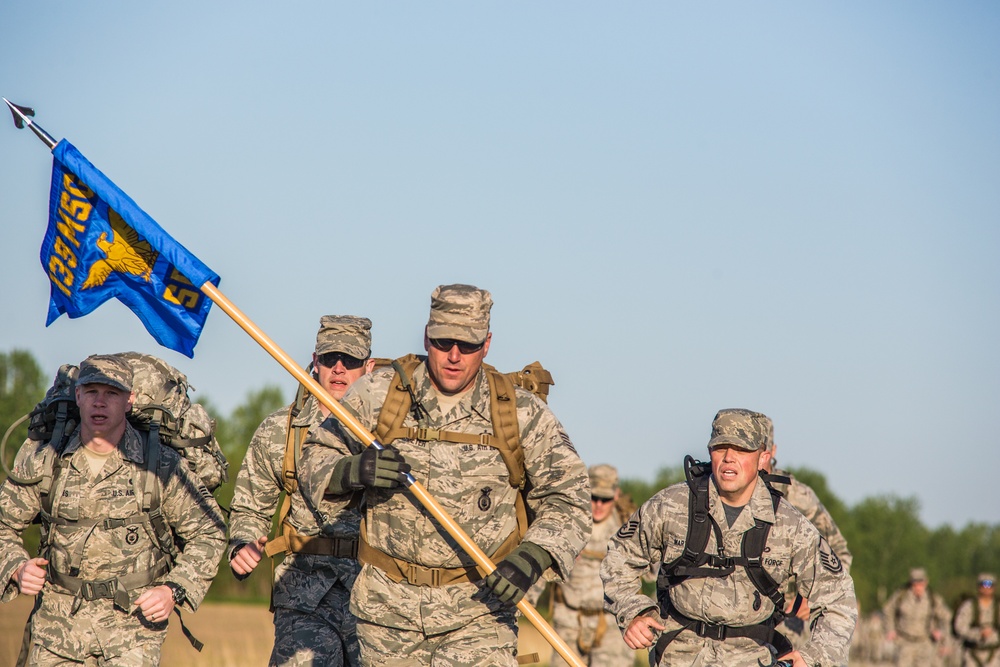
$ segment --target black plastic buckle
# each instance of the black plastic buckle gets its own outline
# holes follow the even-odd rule
[[[698,636],[711,639],[717,641],[724,641],[727,636],[727,626],[723,625],[710,624],[700,620],[695,627],[695,631]]]
[[[91,601],[98,599],[113,599],[115,595],[115,580],[108,580],[104,581],[84,582],[81,589],[81,594],[84,599]]]

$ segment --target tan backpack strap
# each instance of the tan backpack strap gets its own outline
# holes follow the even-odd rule
[[[407,436],[400,434],[400,429],[411,407],[412,401],[408,388],[412,374],[421,361],[414,355],[407,355],[391,362],[395,372],[389,387],[389,391],[380,411],[378,422],[375,428],[375,436],[382,445],[390,444],[393,440]]]
[[[356,559],[358,555],[358,539],[351,537],[330,537],[310,536],[299,533],[292,526],[286,522],[283,526],[282,534],[265,545],[265,553],[271,557],[281,554],[301,553],[342,558]]]
[[[523,449],[521,448],[516,408],[516,396],[514,384],[509,377],[498,372],[487,372],[490,395],[491,418],[495,437],[493,446],[497,448],[508,468],[510,485],[518,489],[523,489],[525,481],[525,465]]]
[[[282,470],[281,475],[283,488],[286,494],[293,493],[297,490],[296,453],[296,447],[300,446],[299,429],[292,425],[295,415],[295,403],[290,408],[286,425],[286,444],[282,461]],[[283,505],[279,520],[279,526],[287,514],[287,501]]]
[[[517,657],[517,661],[518,665],[532,664],[540,662],[540,657],[539,653],[535,652],[534,653],[524,654],[519,654]]]
[[[360,562],[374,566],[395,582],[400,583],[404,581],[417,586],[436,587],[461,583],[477,582],[485,578],[476,566],[449,568],[441,568],[427,567],[392,557],[369,543],[367,539],[366,521],[362,518],[357,557]],[[504,541],[490,557],[496,563],[511,553],[521,540],[516,529]]]

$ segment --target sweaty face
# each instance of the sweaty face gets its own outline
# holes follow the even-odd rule
[[[480,350],[471,353],[463,354],[457,345],[453,345],[446,351],[439,349],[431,343],[425,332],[424,343],[427,354],[427,366],[432,383],[441,393],[449,395],[461,393],[470,387],[478,372],[488,351],[492,334],[487,334],[486,341]]]
[[[338,355],[323,355],[318,357],[314,354],[313,359],[318,381],[335,400],[340,401],[352,383],[368,372],[374,362],[370,360],[361,363],[355,368],[347,368],[341,358],[330,359]],[[348,363],[353,366],[361,360],[356,360]],[[324,365],[324,361],[329,364],[332,360],[332,365]]]
[[[116,443],[124,429],[126,418],[132,406],[132,395],[118,388],[103,384],[93,383],[77,387],[75,391],[81,417],[81,430],[85,441],[97,436]]]
[[[748,451],[728,445],[721,445],[710,449],[712,471],[720,496],[725,503],[734,506],[741,506],[748,503],[756,483],[758,471],[762,469],[766,461],[760,450]]]

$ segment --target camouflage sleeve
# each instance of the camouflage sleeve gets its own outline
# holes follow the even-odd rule
[[[651,569],[662,562],[665,540],[676,528],[674,515],[679,510],[685,523],[683,528],[686,533],[687,503],[672,487],[658,493],[640,507],[610,540],[607,554],[602,563],[600,572],[604,585],[606,610],[614,614],[623,633],[634,618],[652,609],[658,609],[657,601],[641,593],[642,579]]]
[[[846,539],[836,524],[832,516],[822,503],[813,489],[793,479],[792,484],[798,497],[793,503],[819,531],[826,539],[848,572],[853,561],[853,556],[849,550]]]
[[[37,484],[27,485],[18,484],[8,477],[0,486],[0,580],[3,584],[0,602],[6,602],[18,596],[18,588],[11,578],[23,562],[30,558],[22,543],[22,533],[40,511],[40,496]],[[29,440],[23,444],[17,455],[12,470],[17,477],[27,479],[37,476],[41,466],[43,444]]]
[[[260,425],[255,432],[242,463],[236,482],[230,518],[229,537],[229,558],[235,549],[271,532],[272,521],[283,486],[281,477],[289,412],[287,407],[268,416]]]
[[[163,479],[162,508],[165,516],[175,535],[184,545],[166,579],[182,586],[188,595],[185,605],[193,611],[198,608],[215,576],[226,545],[226,527],[219,507],[211,493],[172,450],[164,448],[164,460],[169,462],[169,466],[165,466],[167,478]]]
[[[800,589],[809,600],[814,617],[810,640],[800,651],[806,663],[820,667],[836,667],[847,663],[851,639],[857,622],[858,613],[853,581],[827,541],[807,519],[796,512],[801,524],[793,533],[797,536],[792,553],[791,568],[798,580]]]
[[[960,640],[974,644],[979,644],[981,640],[981,635],[980,630],[972,625],[974,616],[973,605],[977,603],[975,600],[967,599],[960,604],[955,614],[953,624],[953,628],[956,635]]]
[[[935,627],[943,633],[948,633],[952,618],[952,613],[950,608],[944,598],[937,593],[933,594],[935,599],[933,607],[934,611],[934,621]]]
[[[889,598],[882,609],[885,622],[885,629],[887,635],[896,631],[896,624],[899,602],[903,590],[896,590]]]
[[[521,425],[521,441],[525,456],[525,466],[528,483],[527,503],[532,520],[524,539],[544,548],[553,559],[553,570],[564,579],[568,577],[577,556],[589,540],[592,526],[589,480],[586,468],[565,431],[552,412],[538,399],[529,393],[518,390],[518,420]]]

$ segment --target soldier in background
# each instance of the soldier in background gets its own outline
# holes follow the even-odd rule
[[[883,607],[887,630],[886,638],[897,643],[896,664],[901,667],[927,667],[937,664],[938,650],[945,638],[951,616],[951,612],[942,597],[929,590],[927,572],[922,568],[915,568],[910,571],[908,586],[893,593]]]
[[[962,644],[962,667],[1000,667],[1000,603],[995,592],[996,577],[992,574],[980,573],[977,579],[977,595],[963,601],[956,611],[953,622],[954,632]]]
[[[264,554],[286,556],[276,569],[272,597],[274,613],[275,639],[270,666],[317,665],[329,667],[360,662],[355,617],[348,611],[351,588],[361,566],[356,561],[359,514],[350,504],[350,496],[336,498],[324,497],[316,507],[296,489],[287,495],[288,511],[275,542],[267,543],[279,497],[289,482],[284,477],[286,451],[296,446],[294,440],[298,434],[300,447],[308,429],[319,425],[331,412],[310,394],[303,403],[289,405],[268,416],[256,430],[238,475],[230,520],[230,565],[237,578],[245,578],[256,568]],[[370,320],[362,317],[328,315],[321,318],[312,362],[313,375],[334,399],[340,400],[353,382],[372,370]]]
[[[517,665],[516,604],[547,569],[564,579],[590,534],[589,485],[586,470],[559,421],[539,398],[521,388],[505,387],[502,375],[482,366],[492,340],[489,327],[492,299],[489,292],[467,285],[445,285],[434,290],[423,342],[427,358],[397,359],[398,368],[380,369],[354,383],[341,404],[386,445],[385,451],[365,447],[332,418],[311,432],[301,465],[303,490],[313,499],[365,489],[366,509],[359,556],[364,564],[352,592],[351,610],[358,618],[358,636],[364,665]],[[473,562],[409,493],[401,493],[408,471],[498,566],[485,580]],[[519,506],[530,521],[523,535],[518,522]],[[515,436],[523,458],[501,456],[501,452],[517,454],[511,443]],[[523,484],[512,485],[512,476],[523,476]]]
[[[612,465],[601,464],[589,467],[593,529],[589,542],[577,559],[570,577],[562,584],[554,583],[550,592],[553,598],[553,628],[581,657],[584,664],[600,667],[631,667],[635,659],[634,651],[626,645],[618,629],[614,615],[604,611],[604,589],[600,574],[600,565],[607,553],[608,542],[628,517],[622,517],[618,511],[618,504],[621,494],[617,470]],[[567,664],[558,654],[553,654],[551,667],[561,667]]]
[[[767,451],[769,455],[764,469],[771,476],[770,483],[793,507],[801,512],[819,531],[838,557],[845,570],[849,573],[853,557],[848,548],[847,542],[834,520],[812,488],[794,477],[791,473],[777,468],[773,421],[765,415],[763,419],[766,432]],[[785,634],[796,645],[803,644],[808,641],[810,611],[809,600],[798,594],[793,578],[786,589],[786,618],[782,625],[783,629],[789,631]],[[788,478],[787,482],[773,478]]]
[[[726,409],[715,415],[710,442],[711,474],[666,488],[649,499],[613,537],[601,569],[607,608],[615,614],[627,644],[634,649],[651,648],[650,664],[665,667],[772,665],[778,657],[797,667],[845,664],[857,616],[853,582],[824,538],[811,523],[784,499],[774,497],[759,474],[766,464],[766,429],[760,413],[742,409]],[[743,549],[745,535],[762,528],[768,530],[757,575],[763,570],[780,591],[790,578],[796,577],[799,588],[811,601],[815,618],[810,642],[794,650],[774,634],[772,620],[777,603],[753,583]],[[722,555],[697,567],[678,568],[686,548],[691,511],[707,513],[703,525],[708,524],[704,555]],[[654,564],[660,564],[656,602],[640,592],[640,579]]]
[[[53,450],[63,443],[27,441],[15,460],[14,471],[19,479],[40,479],[24,485],[9,478],[0,487],[0,581],[4,582],[3,602],[19,594],[40,595],[31,622],[31,644],[26,658],[29,666],[107,665],[145,667],[158,665],[170,613],[179,606],[195,611],[209,588],[225,546],[225,524],[211,494],[175,450],[150,441],[126,420],[132,405],[133,372],[128,363],[113,355],[94,355],[81,362],[74,395],[80,414],[79,425],[61,450]],[[21,533],[41,511],[46,538],[39,556],[31,559],[21,544]],[[142,507],[146,494],[159,494],[159,511],[167,526]],[[42,494],[42,475],[51,474],[51,487]],[[183,551],[172,556],[173,540],[184,541]],[[160,457],[153,471],[145,466]]]

